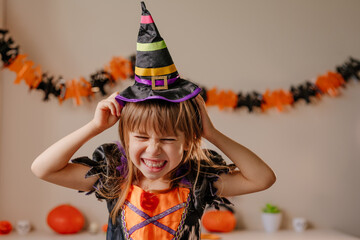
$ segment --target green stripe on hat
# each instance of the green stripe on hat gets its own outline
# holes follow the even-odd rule
[[[163,39],[162,41],[160,41],[152,43],[137,43],[137,51],[154,51],[166,48],[167,47]]]

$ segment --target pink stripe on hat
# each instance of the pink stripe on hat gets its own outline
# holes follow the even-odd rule
[[[141,16],[141,23],[145,24],[154,23],[154,22],[151,15],[147,15],[145,16]]]

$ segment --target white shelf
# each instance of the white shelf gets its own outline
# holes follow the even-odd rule
[[[0,238],[2,240],[54,240],[63,240],[61,239],[68,240],[105,240],[106,238],[106,233],[91,234],[83,232],[82,232],[75,234],[65,234],[67,235],[58,234],[54,233],[33,231],[26,235],[20,235],[16,232],[13,232],[7,235],[1,235]]]
[[[232,240],[236,239],[247,240],[309,240],[359,240],[360,238],[358,238],[348,235],[336,231],[330,230],[315,230],[307,230],[301,233],[296,232],[291,230],[283,230],[273,233],[267,233],[259,231],[235,231],[230,233],[224,234],[219,234],[222,238],[220,239],[227,240]]]
[[[283,230],[275,233],[267,233],[260,231],[234,231],[230,233],[220,234],[215,234],[221,236],[221,240],[234,240],[238,239],[245,240],[308,240],[359,240],[360,238],[355,237],[331,230],[308,230],[302,233],[297,233],[293,231],[289,230]],[[23,239],[30,240],[58,240],[62,239],[75,240],[105,240],[106,238],[105,233],[99,233],[94,235],[87,233],[81,233],[69,235],[61,235],[53,233],[32,232],[28,234],[23,236],[19,235],[15,232],[10,233],[12,234],[6,235],[1,235],[1,240],[19,240]]]

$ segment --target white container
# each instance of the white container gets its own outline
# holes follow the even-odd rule
[[[306,230],[307,226],[307,222],[305,218],[294,218],[292,222],[293,223],[293,227],[296,232],[304,232]]]
[[[264,228],[266,232],[271,233],[275,232],[279,230],[281,224],[282,216],[281,212],[279,213],[262,213],[262,220]]]
[[[91,222],[88,227],[88,232],[92,234],[97,234],[99,230],[99,225],[95,222]]]
[[[16,222],[16,226],[15,227],[17,232],[21,235],[25,235],[29,233],[31,229],[31,225],[30,221],[26,220],[21,220]]]

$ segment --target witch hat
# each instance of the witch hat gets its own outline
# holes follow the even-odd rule
[[[137,42],[137,51],[135,69],[135,83],[116,96],[116,100],[123,106],[126,102],[138,102],[153,99],[159,99],[171,102],[181,102],[194,97],[202,90],[195,84],[180,77],[167,47],[156,26],[150,13],[146,8],[145,3],[141,2],[142,11],[140,27]]]

